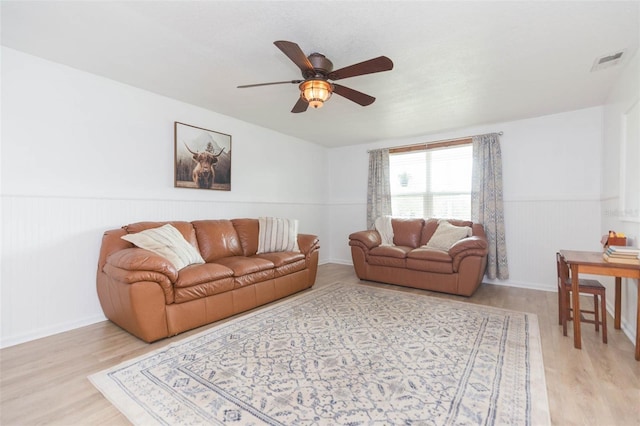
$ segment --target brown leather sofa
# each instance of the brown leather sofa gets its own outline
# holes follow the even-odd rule
[[[383,247],[380,235],[376,230],[359,231],[349,235],[352,258],[357,276],[361,279],[467,296],[472,295],[481,283],[486,268],[488,249],[487,239],[482,225],[460,220],[447,220],[454,226],[471,226],[472,236],[459,240],[447,251],[424,247],[438,228],[438,219],[401,219],[393,218],[391,222],[393,230],[393,245]]]
[[[319,241],[315,235],[298,234],[297,240],[300,252],[279,252],[256,254],[258,249],[259,219],[234,219],[230,220],[204,220],[189,222],[140,222],[105,232],[99,256],[97,276],[97,291],[102,308],[107,318],[127,331],[145,341],[150,342],[210,323],[276,300],[310,287],[315,283],[319,253]],[[190,265],[178,271],[167,259],[137,247],[120,237],[124,235],[162,226],[167,223],[173,225],[191,245],[198,249],[206,263]]]

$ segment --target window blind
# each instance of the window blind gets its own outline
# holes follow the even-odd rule
[[[471,144],[450,147],[397,153],[390,155],[390,173],[392,200],[392,215],[404,217],[445,218],[470,219],[471,210],[471,192],[472,148]]]

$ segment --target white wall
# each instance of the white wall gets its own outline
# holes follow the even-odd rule
[[[555,252],[559,249],[577,249],[596,250],[600,248],[600,186],[602,130],[602,107],[595,107],[565,113],[486,126],[462,129],[457,131],[408,139],[380,141],[372,144],[332,149],[329,154],[330,174],[330,216],[334,225],[331,230],[331,262],[351,264],[348,234],[366,228],[366,192],[368,159],[367,150],[383,147],[391,147],[501,131],[501,146],[503,157],[504,204],[510,278],[504,282],[497,279],[494,283],[556,291]]]
[[[611,91],[604,108],[604,140],[602,161],[603,165],[602,184],[602,222],[601,229],[603,234],[610,230],[625,233],[630,240],[628,243],[640,248],[640,211],[624,212],[622,208],[621,190],[622,146],[626,136],[624,121],[625,114],[636,104],[640,101],[640,54],[636,52],[635,56],[627,63],[620,77]],[[636,328],[636,302],[638,295],[638,284],[636,280],[624,279],[622,287],[622,327],[625,333],[635,342]],[[612,278],[598,278],[607,285],[608,305],[613,306],[614,287]],[[634,167],[639,167],[637,161]]]
[[[511,279],[499,284],[555,290],[554,252],[560,248],[598,250],[600,235],[612,228],[638,238],[638,223],[619,221],[613,213],[618,206],[619,181],[614,176],[619,167],[620,116],[638,96],[638,65],[628,66],[605,106],[547,116],[403,139],[378,141],[365,145],[328,149],[196,107],[2,47],[2,81],[0,167],[1,201],[0,291],[1,347],[63,331],[104,319],[95,292],[95,268],[101,236],[104,230],[141,220],[185,220],[273,215],[299,218],[302,232],[316,233],[321,238],[321,262],[351,263],[348,234],[365,228],[368,149],[405,145],[504,130],[502,138],[505,210]],[[232,192],[173,189],[173,121],[179,121],[233,135]],[[631,282],[623,296],[623,325],[633,323],[636,289]]]
[[[317,234],[324,248],[329,239],[326,176],[328,168],[326,148],[202,109],[3,47],[2,52],[1,208],[2,240],[0,274],[1,345],[6,346],[77,327],[104,319],[95,291],[96,264],[102,234],[105,230],[142,220],[190,220],[208,218],[254,217],[272,215],[300,219],[300,232]],[[173,188],[173,130],[174,120],[232,135],[232,190],[228,192]],[[328,249],[320,251],[321,263],[328,259]]]

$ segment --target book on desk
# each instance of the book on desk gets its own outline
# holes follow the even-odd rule
[[[604,251],[603,256],[604,260],[608,262],[630,264],[636,265],[640,265],[640,250],[639,248],[616,246],[610,246]]]

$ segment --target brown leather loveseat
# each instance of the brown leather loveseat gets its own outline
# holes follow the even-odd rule
[[[258,255],[259,219],[234,219],[230,220],[202,220],[190,222],[140,222],[105,232],[99,257],[97,276],[97,291],[102,308],[107,318],[127,331],[145,341],[150,342],[210,323],[276,300],[310,287],[315,283],[319,253],[318,239],[315,235],[297,234],[298,251],[265,252]],[[136,246],[120,237],[163,226],[169,223],[200,253],[203,263],[189,265],[179,270],[166,258]]]
[[[349,236],[353,263],[357,276],[362,279],[466,296],[472,295],[481,283],[487,263],[488,245],[483,226],[472,222],[448,219],[447,222],[457,227],[470,227],[471,236],[460,239],[446,250],[426,247],[439,225],[439,219],[404,219],[392,218],[391,223],[393,230],[393,245],[383,245],[380,233],[376,230],[361,231],[353,233]]]

